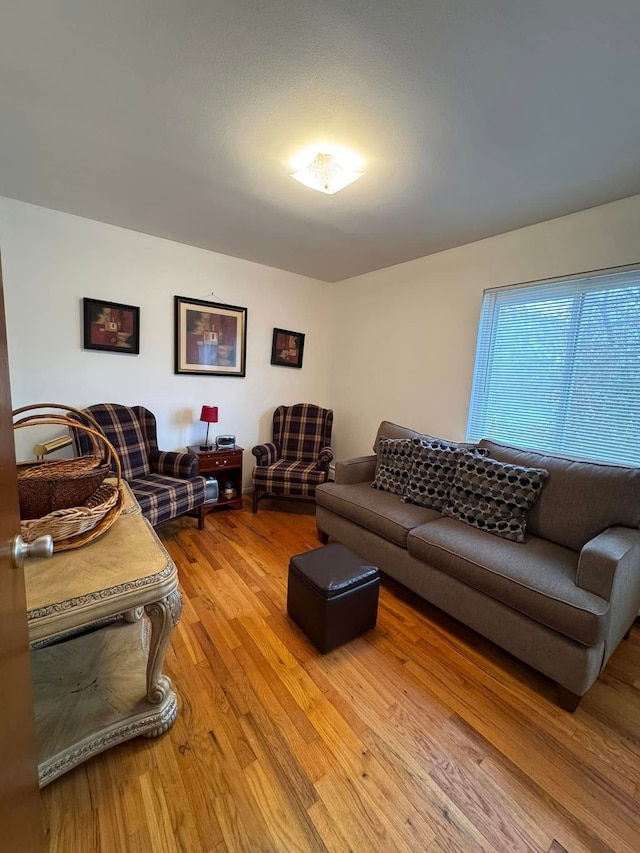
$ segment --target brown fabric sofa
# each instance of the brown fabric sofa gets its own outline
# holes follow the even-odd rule
[[[479,443],[498,461],[547,470],[550,476],[528,516],[525,543],[510,542],[427,508],[401,502],[401,496],[371,488],[378,458],[374,455],[336,462],[335,481],[317,487],[317,527],[323,542],[330,536],[349,547],[399,582],[557,682],[561,706],[573,711],[634,621],[640,605],[640,469],[593,463],[519,449],[484,439]],[[380,425],[374,447],[380,438],[433,438],[385,421]]]

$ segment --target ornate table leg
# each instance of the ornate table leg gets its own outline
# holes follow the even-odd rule
[[[179,590],[175,589],[162,600],[146,605],[144,609],[151,622],[152,630],[147,669],[147,700],[155,705],[163,702],[170,692],[171,682],[167,676],[161,675],[166,651],[174,628],[178,624],[182,608],[182,598]]]

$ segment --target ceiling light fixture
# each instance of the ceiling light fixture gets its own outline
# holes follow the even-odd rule
[[[363,162],[361,157],[348,149],[330,144],[319,144],[305,149],[297,154],[292,161],[292,165],[296,170],[291,176],[306,186],[327,194],[333,194],[357,180],[363,173],[362,168]]]

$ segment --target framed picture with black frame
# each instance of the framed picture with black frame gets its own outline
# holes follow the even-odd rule
[[[139,354],[140,348],[140,311],[139,307],[85,297],[83,301],[83,345],[85,349],[134,354]]]
[[[244,377],[246,372],[246,344],[247,308],[176,296],[174,300],[175,314],[175,373],[204,375]]]
[[[298,368],[302,367],[305,334],[289,330],[274,328],[273,333],[271,360],[271,364],[274,365]]]

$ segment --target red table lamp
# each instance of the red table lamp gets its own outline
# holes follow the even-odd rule
[[[198,446],[201,451],[212,450],[213,446],[208,443],[209,424],[218,422],[218,407],[214,406],[203,405],[201,411],[200,420],[207,423],[207,429],[205,443],[206,444]]]

